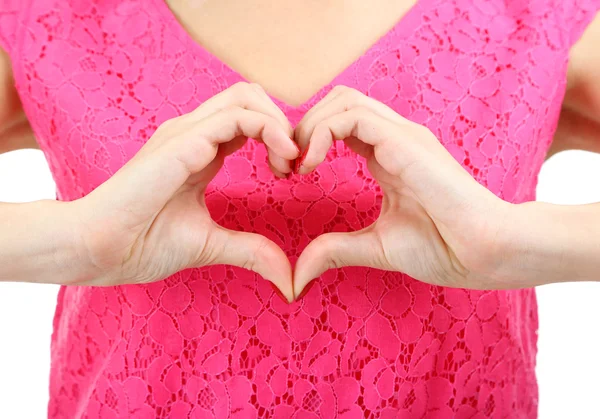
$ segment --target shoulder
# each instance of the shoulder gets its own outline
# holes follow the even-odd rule
[[[15,104],[17,98],[14,83],[10,58],[7,53],[0,47],[0,98],[3,100],[0,103],[0,133],[5,126],[14,112]]]
[[[600,14],[595,14],[582,30],[582,32],[575,41],[569,53],[569,62],[567,78],[567,89],[565,97],[565,105],[583,114],[596,120],[600,119],[600,83],[598,83],[598,75],[600,72],[600,48],[597,47],[600,43]]]
[[[592,67],[599,69],[598,64],[600,64],[600,48],[597,47],[600,42],[600,14],[596,14],[582,30],[580,36],[578,36],[570,50],[569,57],[570,62],[569,67],[570,76],[577,78],[588,73]],[[575,80],[572,78],[571,83]]]

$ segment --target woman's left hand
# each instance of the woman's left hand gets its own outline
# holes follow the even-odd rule
[[[513,206],[499,198],[477,182],[451,155],[427,128],[407,120],[385,105],[350,88],[337,87],[305,115],[295,130],[296,140],[305,152],[304,160],[298,162],[297,172],[301,174],[310,173],[323,161],[334,140],[343,140],[354,151],[366,158],[369,171],[379,183],[383,192],[383,201],[380,215],[374,224],[360,231],[348,233],[331,233],[320,236],[310,243],[297,261],[294,276],[294,293],[298,296],[308,283],[328,269],[349,266],[363,266],[392,271],[400,271],[417,279],[431,284],[454,287],[482,289],[519,287],[525,284],[510,284],[504,279],[502,263],[503,247],[506,239],[502,225]]]

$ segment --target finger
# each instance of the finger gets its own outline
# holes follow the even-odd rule
[[[293,162],[297,159],[287,159],[280,156],[267,147],[268,154],[267,159],[270,167],[274,174],[280,177],[285,177],[292,172],[293,168]]]
[[[197,119],[203,119],[217,112],[234,105],[246,109],[266,114],[279,121],[281,125],[287,133],[289,137],[292,137],[293,129],[287,118],[281,109],[273,102],[260,85],[253,83],[239,82],[211,98],[198,107],[190,114]]]
[[[325,160],[326,156],[334,141],[352,138],[353,145],[356,149],[356,139],[364,144],[375,147],[377,153],[377,148],[386,147],[387,155],[380,150],[379,153],[384,160],[392,162],[397,159],[398,149],[393,143],[397,141],[396,137],[401,134],[401,128],[367,108],[356,107],[348,111],[336,114],[322,121],[316,125],[311,136],[307,152],[298,169],[299,174],[306,174],[310,172]]]
[[[357,154],[363,157],[368,158],[372,155],[373,151],[373,147],[365,143],[354,137],[347,137],[344,141],[347,146],[353,151]]]
[[[306,175],[325,159],[328,147],[336,140],[355,139],[372,147],[375,160],[386,172],[406,184],[425,208],[440,208],[440,197],[444,196],[442,208],[454,208],[473,206],[475,196],[483,198],[490,195],[486,188],[481,185],[460,165],[427,128],[414,124],[397,124],[373,112],[368,108],[357,107],[324,120],[315,127],[305,159],[297,172]]]
[[[269,104],[273,110],[273,116],[281,122],[282,126],[285,126],[288,134],[290,138],[293,138],[294,129],[288,119],[284,112],[274,103],[264,89],[259,84],[253,83],[252,85],[257,92],[259,96],[263,99],[265,103]]]
[[[268,166],[273,173],[273,174],[279,178],[284,179],[288,177],[288,176],[287,172],[285,172],[281,171],[274,166],[269,158],[268,157],[267,162]]]
[[[296,127],[295,134],[295,139],[301,149],[305,149],[312,134],[316,126],[321,122],[337,114],[345,112],[358,107],[366,108],[379,115],[383,118],[389,119],[399,123],[408,122],[392,109],[380,102],[363,94],[355,89],[344,86],[336,86],[328,95],[305,115]]]
[[[202,190],[211,182],[223,166],[226,155],[220,148],[218,152],[212,161],[202,170],[188,177],[186,184],[193,186],[198,187]]]
[[[283,157],[274,152],[270,147],[265,144],[267,152],[267,160],[269,168],[273,171],[273,173],[279,177],[285,177],[294,170],[294,163],[297,158],[289,158]],[[265,143],[259,139],[256,139],[258,142]],[[298,150],[297,155],[301,154]]]
[[[355,149],[357,140],[372,147],[377,162],[390,174],[401,177],[408,167],[417,163],[422,172],[434,164],[437,170],[426,170],[427,173],[419,173],[441,185],[450,183],[449,173],[473,180],[470,176],[426,127],[412,123],[398,124],[374,112],[369,108],[357,107],[347,111],[333,116],[323,121],[317,125],[310,140],[311,144],[303,164],[306,168],[302,173],[308,173],[325,158],[323,154],[325,147],[319,146],[321,142],[326,145],[338,140],[348,140]],[[414,171],[412,175],[416,175],[418,171]]]
[[[200,121],[171,120],[162,125],[152,138],[133,159],[121,168],[112,179],[99,187],[108,190],[107,195],[123,200],[127,200],[128,211],[139,216],[149,216],[160,209],[189,178],[206,168],[216,157],[219,150],[219,145],[234,141],[234,146],[240,146],[239,137],[260,138],[274,149],[286,154],[286,142],[291,141],[279,122],[274,120],[271,116],[237,107],[230,107],[214,114]]]
[[[313,279],[320,277],[326,270],[351,266],[362,266],[383,269],[388,268],[382,246],[372,227],[360,231],[348,233],[331,233],[319,236],[308,245],[302,253],[296,263],[294,273],[294,295],[298,296]]]
[[[317,114],[329,103],[343,92],[345,86],[338,85],[332,88],[329,93],[316,104],[307,111],[301,120],[296,126],[294,130],[294,139],[301,149],[305,148],[307,144],[304,140],[310,137],[310,135],[303,132],[307,126],[307,122],[313,118],[315,114]]]
[[[267,160],[270,168],[275,175],[281,178],[286,178],[288,173],[292,171],[291,161],[283,158],[273,152],[269,152]],[[221,144],[219,148],[219,153],[223,153],[224,157],[230,155],[237,151],[244,146],[248,137],[240,136],[235,139],[227,143]],[[262,142],[260,139],[256,141]],[[268,147],[267,150],[271,150]]]
[[[228,156],[234,153],[244,146],[248,139],[248,138],[242,135],[235,138],[230,141],[230,142],[222,144],[219,148],[219,152],[223,154],[224,156]]]
[[[281,164],[277,163],[277,158],[273,155],[278,154],[284,160],[292,160],[298,157],[300,153],[293,139],[293,129],[289,121],[281,109],[272,101],[268,95],[260,85],[253,83],[240,82],[210,99],[189,115],[196,119],[203,119],[208,117],[231,106],[238,106],[244,109],[251,110],[269,115],[279,122],[288,135],[289,141],[285,145],[287,154],[282,155],[273,150],[268,144],[265,144],[271,161],[274,167],[279,167],[285,174],[291,171],[291,164]]]
[[[287,174],[291,172],[291,162],[271,152],[268,155],[267,161],[270,169],[277,177],[283,178],[287,178]],[[241,136],[227,143],[221,144],[219,148],[219,153],[226,157],[237,151],[247,143],[247,137]]]
[[[259,84],[251,84],[251,85],[266,104],[274,108],[272,116],[276,117],[287,129],[288,134],[296,151],[296,156],[292,159],[287,159],[277,155],[268,145],[267,148],[268,155],[271,169],[276,176],[281,177],[286,177],[287,174],[291,172],[293,168],[292,161],[300,155],[300,150],[293,140],[293,136],[294,130],[287,117],[279,107],[275,105],[264,89]]]
[[[293,159],[297,153],[296,148],[292,145],[293,150],[290,154],[289,146],[292,142],[287,133],[273,117],[254,111],[235,106],[230,107],[212,115],[197,123],[192,129],[189,138],[183,136],[179,137],[180,142],[187,141],[196,141],[200,147],[210,147],[214,151],[205,150],[205,156],[198,152],[196,157],[203,160],[211,159],[215,149],[220,144],[226,143],[239,136],[254,138],[265,143],[275,154],[285,159]],[[182,150],[182,159],[187,154]],[[182,144],[174,144],[175,147]]]
[[[278,288],[288,301],[292,302],[294,298],[292,282],[292,269],[287,257],[280,247],[262,235],[229,230],[217,225],[214,231],[210,236],[207,245],[207,253],[212,255],[210,259],[210,264],[222,264],[236,266],[253,271],[271,282]]]

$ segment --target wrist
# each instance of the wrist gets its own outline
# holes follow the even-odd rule
[[[115,242],[114,231],[118,231],[112,224],[113,216],[109,215],[107,211],[98,208],[97,202],[93,193],[70,203],[69,210],[73,221],[71,227],[71,243],[73,243],[73,251],[77,255],[79,276],[71,285],[105,285],[110,282],[110,274],[121,259],[115,251]]]
[[[93,267],[89,262],[82,237],[82,232],[78,205],[78,201],[67,202],[55,201],[44,201],[46,208],[43,212],[45,219],[43,223],[49,227],[51,237],[49,240],[53,243],[54,253],[54,258],[57,269],[60,274],[53,278],[49,278],[51,282],[62,285],[76,285],[87,282],[94,277],[94,271]]]
[[[66,241],[69,247],[69,264],[73,274],[69,276],[68,281],[63,281],[61,285],[84,285],[93,284],[95,279],[101,276],[100,268],[94,263],[94,257],[90,245],[89,236],[91,221],[86,218],[89,213],[85,207],[85,198],[81,198],[75,201],[64,203],[63,213],[69,221],[68,226],[65,230],[67,237]]]
[[[537,202],[528,202],[520,204],[511,204],[507,214],[505,226],[499,236],[498,258],[495,267],[495,274],[506,288],[521,288],[559,282],[592,280],[597,274],[599,266],[592,266],[600,251],[600,229],[595,233],[590,230],[598,223],[596,219],[598,212],[593,206],[566,206]]]
[[[75,283],[88,275],[79,251],[77,237],[74,233],[72,204],[63,202],[48,200],[35,201],[37,202],[14,204],[2,204],[2,217],[8,221],[2,231],[4,240],[0,245],[0,280],[23,282],[64,284]]]

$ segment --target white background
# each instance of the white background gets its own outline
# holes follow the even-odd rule
[[[548,285],[538,288],[540,319],[538,365],[537,371],[540,389],[539,419],[588,418],[600,418],[600,295],[600,283]],[[49,364],[49,347],[52,320],[57,290],[56,286],[5,283],[0,285],[0,418],[13,419],[32,419],[46,417]],[[566,152],[554,157],[545,164],[540,177],[538,199],[542,201],[566,204],[600,202],[600,156],[581,152]],[[54,185],[41,152],[27,150],[0,155],[0,201],[22,202],[54,197]]]

